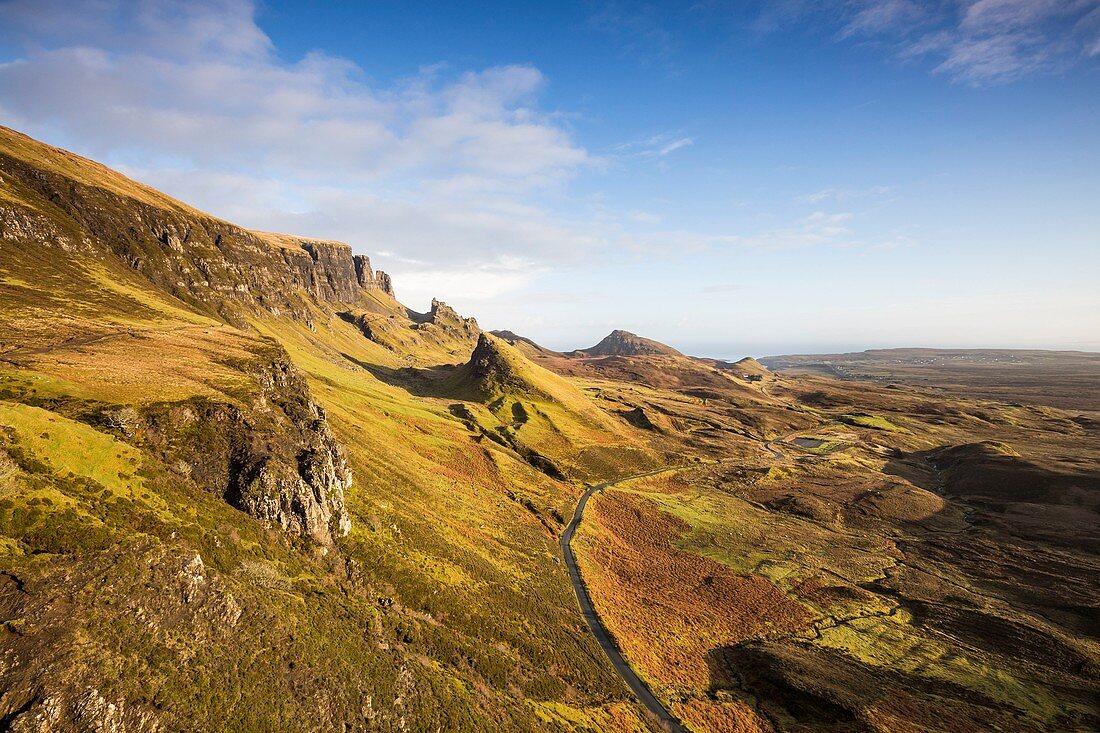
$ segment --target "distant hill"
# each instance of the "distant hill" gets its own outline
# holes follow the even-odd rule
[[[511,343],[516,346],[533,353],[548,356],[562,356],[560,352],[554,351],[539,344],[533,340],[515,333],[509,330],[493,330],[490,333]]]
[[[1100,353],[1069,351],[982,349],[897,348],[838,354],[789,355],[765,357],[759,360],[772,370],[790,374],[821,375],[834,378],[885,381],[893,381],[920,387],[937,387],[961,394],[1075,409],[1100,410]]]
[[[572,352],[576,356],[682,356],[681,352],[655,340],[645,338],[624,330],[615,330],[593,347]]]
[[[752,357],[745,357],[726,367],[732,372],[740,376],[753,377],[761,377],[770,373],[769,369]]]

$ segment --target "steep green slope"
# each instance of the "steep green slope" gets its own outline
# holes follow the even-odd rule
[[[493,440],[512,447],[529,462],[552,476],[573,476],[593,480],[607,476],[638,472],[656,466],[662,458],[649,443],[645,434],[627,421],[612,417],[599,407],[596,401],[564,378],[530,361],[515,347],[498,337],[482,333],[469,361],[439,381],[440,394],[467,401],[451,410]]]
[[[551,533],[579,488],[549,476],[510,446],[489,440],[450,410],[456,400],[407,390],[401,368],[466,360],[477,335],[438,312],[421,318],[396,304],[387,282],[365,272],[345,245],[252,233],[202,214],[85,160],[0,129],[0,441],[0,610],[3,614],[0,715],[18,729],[237,730],[507,730],[640,728],[639,712],[583,627]],[[384,314],[400,337],[382,344],[365,336],[352,313]]]

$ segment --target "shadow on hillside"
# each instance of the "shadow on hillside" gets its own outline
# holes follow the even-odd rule
[[[710,695],[744,692],[756,698],[756,710],[770,720],[777,731],[794,730],[820,730],[861,732],[874,730],[855,717],[861,707],[870,706],[884,694],[879,686],[868,682],[860,686],[853,685],[853,675],[844,675],[840,664],[827,658],[832,654],[820,654],[813,650],[801,650],[782,642],[749,643],[718,647],[707,652],[706,660],[710,676]],[[833,681],[841,677],[840,684]]]
[[[859,732],[877,730],[864,721],[894,718],[935,724],[939,730],[983,730],[992,720],[1011,727],[1029,710],[1015,709],[957,682],[920,675],[911,675],[885,667],[866,664],[847,655],[799,642],[769,641],[717,647],[706,654],[712,696],[722,691],[747,693],[757,699],[757,709],[780,730],[821,730]],[[1061,692],[1086,708],[1092,707],[1094,712],[1071,722],[1096,725],[1100,715],[1089,703],[1089,682],[1080,677]],[[1057,674],[1057,667],[1047,667],[1051,674]]]
[[[985,505],[995,511],[1004,511],[1006,502],[1023,502],[1034,504],[1069,505],[1078,504],[1095,505],[1100,495],[1100,470],[1092,466],[1065,467],[1059,471],[1018,456],[1007,445],[986,441],[937,448],[892,456],[883,467],[884,473],[901,477],[921,488],[939,493],[948,498],[954,497]]]
[[[963,508],[968,528],[962,531],[932,529],[936,523],[928,518],[918,523],[929,532],[906,541],[906,550],[946,564],[967,578],[967,587],[979,595],[990,593],[1009,601],[1014,607],[1028,609],[1077,634],[1100,639],[1100,612],[1095,603],[1095,589],[1100,578],[1095,565],[1100,552],[1100,469],[1055,462],[1045,465],[1019,457],[1007,446],[993,442],[979,442],[915,452],[890,460],[883,470],[942,496],[950,505]],[[980,648],[1001,622],[988,620],[976,626],[971,643]],[[1064,653],[1061,663],[1070,670],[1082,662]],[[1025,632],[1021,629],[1011,635],[1018,645],[1024,644]],[[1051,649],[1059,646],[1055,638],[1045,637],[1044,646]],[[1010,656],[1017,655],[1011,642],[999,651]],[[964,636],[957,627],[946,632],[957,638]],[[1043,655],[1033,650],[1029,655],[1033,660]]]
[[[447,381],[447,377],[451,376],[460,367],[456,365],[442,365],[422,368],[410,367],[393,368],[366,362],[340,351],[342,357],[368,372],[377,379],[389,385],[402,389],[411,395],[419,397],[430,397],[446,399],[457,399]]]
[[[932,457],[939,449],[906,453],[896,450],[889,458],[882,469],[883,473],[901,478],[922,489],[942,494],[942,479],[934,464]]]

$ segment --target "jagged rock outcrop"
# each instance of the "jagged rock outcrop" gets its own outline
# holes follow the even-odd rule
[[[462,316],[444,302],[433,298],[430,310],[426,315],[409,311],[409,317],[420,326],[433,326],[470,336],[475,336],[481,332],[475,318]]]
[[[475,348],[467,365],[470,373],[478,382],[497,384],[504,386],[517,380],[518,376],[502,348],[501,344],[488,335],[483,333],[479,337]]]
[[[60,731],[87,731],[97,733],[160,733],[164,729],[152,713],[144,710],[132,711],[123,699],[109,699],[96,687],[90,686],[79,692],[31,698],[29,705],[25,710],[17,711],[15,719],[6,722],[4,729],[13,733],[56,733]]]
[[[379,289],[393,297],[394,293],[391,276],[383,271],[379,270],[375,272],[375,281]]]
[[[646,410],[639,406],[637,406],[630,410],[622,413],[623,418],[630,424],[642,429],[653,431],[657,431],[660,429],[657,424],[653,422]]]
[[[247,408],[198,397],[183,402],[158,404],[137,410],[128,407],[108,414],[105,421],[128,437],[160,453],[167,463],[208,490],[222,494],[234,506],[271,525],[329,546],[351,530],[343,493],[353,482],[344,450],[329,430],[324,409],[313,400],[305,380],[281,353],[271,353],[249,367],[258,388]]]
[[[355,255],[353,258],[357,281],[360,287],[366,290],[379,290],[393,297],[392,280],[388,274],[380,270],[376,271],[372,269],[369,257],[362,255]]]
[[[480,333],[476,346],[467,364],[462,367],[460,377],[466,381],[475,394],[482,398],[487,398],[502,394],[518,394],[526,398],[537,397],[547,398],[549,395],[531,378],[530,371],[533,366],[512,347],[503,340],[485,333]]]
[[[160,717],[164,710],[146,697],[128,695],[103,677],[103,667],[74,661],[70,655],[87,646],[78,640],[88,638],[84,625],[107,594],[123,586],[127,593],[108,595],[114,600],[110,613],[118,620],[141,630],[143,642],[163,653],[176,653],[179,664],[188,660],[187,643],[205,647],[239,643],[239,623],[245,610],[219,571],[206,565],[198,552],[146,540],[77,561],[72,555],[49,567],[46,576],[0,574],[0,610],[6,619],[34,619],[21,633],[7,633],[4,651],[3,731],[26,733],[161,733],[182,728],[178,725],[165,725]]]
[[[662,343],[642,337],[624,330],[614,330],[596,345],[590,348],[571,352],[575,356],[683,356],[680,352]]]
[[[431,310],[427,313],[418,313],[409,309],[399,312],[382,304],[366,302],[358,309],[336,312],[338,317],[354,326],[368,339],[392,351],[407,355],[418,354],[440,354],[458,357],[468,352],[481,332],[475,319],[463,317],[441,301],[433,299]],[[379,283],[378,290],[388,286],[388,276],[379,272],[373,278]]]

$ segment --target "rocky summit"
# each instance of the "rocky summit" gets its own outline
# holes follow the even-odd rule
[[[594,346],[574,353],[578,355],[595,356],[681,356],[680,352],[662,343],[642,337],[624,330],[615,330]]]

